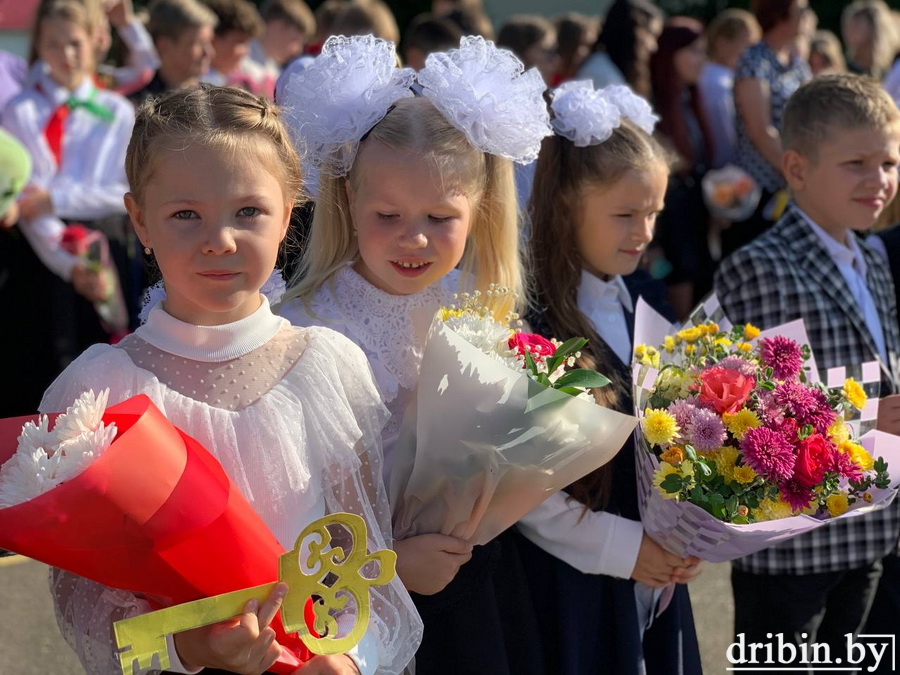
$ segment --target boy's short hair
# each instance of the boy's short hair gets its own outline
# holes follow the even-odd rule
[[[458,47],[462,36],[462,32],[457,25],[448,19],[435,17],[431,14],[425,13],[414,18],[404,35],[403,44],[404,50],[417,49],[426,55],[435,52],[439,52]]]
[[[165,37],[173,41],[177,41],[185,30],[209,26],[215,28],[218,22],[216,15],[208,8],[197,0],[156,0],[149,6],[149,15],[147,23],[147,29],[153,40]]]
[[[816,159],[822,142],[834,137],[836,129],[850,130],[864,128],[884,131],[893,126],[900,129],[900,111],[893,100],[873,77],[847,74],[821,75],[800,87],[788,100],[783,114],[781,134],[782,148]]]
[[[219,18],[215,30],[215,34],[220,37],[234,31],[240,32],[255,37],[261,35],[263,28],[262,20],[255,6],[247,0],[203,0],[204,4]]]
[[[718,39],[723,39],[732,42],[746,35],[760,34],[760,26],[754,15],[745,10],[732,8],[722,11],[712,20],[707,29],[707,38],[710,51]]]
[[[523,15],[511,16],[503,25],[497,35],[497,46],[509,49],[521,59],[523,54],[532,46],[543,42],[547,35],[551,35],[555,38],[556,29],[550,21],[539,15]]]
[[[307,40],[313,39],[316,32],[316,20],[311,10],[304,0],[267,0],[261,5],[260,13],[264,22],[280,20],[292,26],[303,33]]]

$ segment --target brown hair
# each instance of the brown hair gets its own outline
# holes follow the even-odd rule
[[[221,37],[230,32],[240,32],[255,37],[259,36],[263,30],[263,23],[259,13],[254,5],[247,0],[202,0],[205,5],[217,16],[218,20],[215,30],[216,36]]]
[[[820,145],[841,130],[865,128],[881,130],[900,126],[900,112],[892,98],[873,77],[847,74],[821,75],[802,86],[789,99],[784,109],[781,133],[782,147],[786,150],[792,150],[816,160]]]
[[[332,24],[332,33],[343,35],[362,35],[371,33],[377,37],[396,43],[400,40],[399,28],[391,10],[382,0],[351,0],[344,5]]]
[[[847,70],[846,62],[843,55],[840,41],[835,34],[830,31],[824,30],[820,30],[815,33],[813,38],[810,43],[810,61],[812,58],[812,54],[816,54],[822,57],[829,67],[834,69],[836,73],[845,73]]]
[[[245,150],[252,139],[269,143],[274,156],[271,169],[280,179],[286,197],[293,199],[300,195],[302,183],[297,153],[281,120],[279,110],[273,103],[239,89],[202,84],[197,87],[170,92],[157,99],[150,99],[139,108],[126,154],[125,167],[130,189],[137,203],[142,204],[146,184],[152,179],[160,153],[193,144]]]
[[[264,22],[280,20],[292,26],[303,33],[306,40],[312,40],[316,33],[316,19],[308,5],[302,0],[266,0],[261,8],[260,13]]]
[[[556,30],[553,24],[543,17],[538,15],[522,15],[511,16],[501,27],[497,35],[497,46],[506,48],[513,52],[519,59],[524,61],[524,54],[532,46],[541,44],[549,34],[555,38]]]
[[[797,0],[754,0],[751,4],[751,8],[758,22],[763,33],[767,33],[774,28],[791,17],[792,8]]]
[[[93,3],[89,4],[79,0],[45,0],[40,3],[36,12],[32,29],[31,44],[29,56],[29,63],[35,63],[39,57],[37,50],[41,35],[42,23],[48,19],[59,19],[71,22],[84,29],[89,38],[93,38],[98,22],[96,17],[92,11]]]
[[[751,35],[760,33],[760,27],[755,17],[743,9],[727,9],[720,13],[712,20],[707,29],[708,49],[710,56],[714,56],[715,45],[721,38],[731,43],[745,35]]]
[[[631,170],[644,171],[658,163],[668,167],[669,157],[661,145],[648,134],[628,120],[624,120],[608,140],[596,145],[577,147],[570,140],[555,135],[545,139],[537,162],[530,204],[531,234],[528,249],[531,281],[538,312],[542,312],[553,337],[562,340],[580,336],[589,340],[579,360],[579,367],[595,369],[611,377],[611,384],[594,392],[597,402],[614,409],[627,395],[629,384],[615,377],[614,365],[617,358],[595,330],[590,320],[578,309],[577,298],[583,265],[577,245],[577,233],[580,218],[579,203],[581,194],[586,187],[611,187]],[[575,482],[570,488],[571,496],[592,510],[606,506],[608,501],[612,476],[611,462]]]
[[[463,274],[473,279],[475,289],[486,290],[493,283],[507,288],[523,298],[522,272],[518,252],[518,218],[512,165],[508,160],[482,152],[471,145],[464,134],[452,125],[426,97],[400,99],[360,144],[360,153],[366,144],[379,143],[391,148],[406,150],[437,165],[445,184],[456,187],[469,199],[473,211],[467,246],[461,262]],[[284,299],[309,297],[337,271],[347,263],[358,258],[359,252],[349,211],[347,184],[352,190],[363,178],[357,160],[347,176],[336,177],[322,175],[310,238],[301,265]],[[497,317],[503,317],[513,304],[509,297],[489,298],[486,303]]]
[[[197,0],[157,0],[149,6],[149,18],[147,24],[147,29],[155,43],[161,36],[176,42],[185,30],[209,26],[215,28],[218,22],[217,16],[209,9]]]

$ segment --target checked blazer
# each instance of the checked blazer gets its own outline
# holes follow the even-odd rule
[[[857,238],[867,266],[867,285],[877,307],[884,333],[888,363],[883,362],[847,283],[818,237],[792,203],[781,219],[767,232],[723,261],[715,275],[715,291],[728,318],[734,323],[752,323],[764,330],[802,317],[819,370],[877,360],[881,366],[881,396],[900,392],[900,331],[893,283],[887,263],[881,255]],[[900,500],[875,513],[844,520],[813,531],[736,561],[735,566],[743,571],[760,574],[803,574],[833,572],[863,566],[888,554],[897,543],[900,532]]]

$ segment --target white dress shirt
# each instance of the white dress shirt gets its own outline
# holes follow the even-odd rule
[[[855,237],[848,233],[846,245],[839,242],[817,224],[806,214],[801,209],[797,208],[825,248],[850,288],[853,298],[863,315],[866,326],[876,345],[880,357],[884,364],[889,363],[886,348],[883,329],[876,305],[867,284],[867,265]]]

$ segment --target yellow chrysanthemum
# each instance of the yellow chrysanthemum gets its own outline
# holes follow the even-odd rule
[[[844,395],[854,408],[861,410],[865,406],[867,399],[866,393],[861,385],[852,378],[847,378],[844,383],[843,392]]]
[[[670,444],[681,430],[672,414],[662,409],[656,409],[646,408],[643,423],[643,429],[645,437],[650,444],[657,445],[666,445]]]
[[[445,322],[452,318],[461,318],[464,314],[464,310],[445,307],[442,307],[440,311],[440,319]]]
[[[664,337],[664,348],[667,353],[672,353],[675,348],[675,338],[669,334]]]
[[[695,326],[693,327],[682,330],[675,334],[679,339],[689,343],[696,342],[703,334],[703,330],[699,327]]]
[[[637,344],[634,349],[634,354],[639,360],[645,355],[647,350],[647,346],[643,344]]]
[[[738,450],[729,446],[722,446],[714,457],[718,472],[728,482],[734,481],[734,477],[735,465],[739,455]]]
[[[689,356],[695,354],[696,352],[696,345],[692,344],[689,344],[685,346],[685,354]]]
[[[708,331],[710,335],[718,333],[720,329],[719,325],[715,322],[710,321],[707,325]]]
[[[660,459],[674,466],[678,466],[683,462],[685,457],[683,448],[679,446],[672,446],[660,455]]]
[[[871,471],[874,467],[874,459],[863,446],[848,440],[840,444],[839,449],[850,456],[851,460],[864,471]]]
[[[736,345],[737,349],[745,353],[749,353],[753,349],[752,345],[747,342],[741,342]]]
[[[849,507],[849,503],[847,495],[843,493],[836,494],[826,498],[826,506],[830,516],[836,517],[846,513]]]
[[[755,471],[750,467],[745,465],[735,467],[733,471],[733,477],[734,481],[740,484],[747,484],[751,483],[756,479],[757,475]]]
[[[850,430],[847,424],[843,420],[839,418],[828,428],[828,436],[836,446],[841,447],[846,442],[850,440]]]
[[[649,366],[656,368],[660,368],[660,355],[658,351],[651,347],[647,347],[643,356],[639,357],[639,361],[642,365]]]
[[[663,497],[669,499],[676,499],[679,493],[670,493],[663,489],[661,485],[669,475],[675,474],[680,476],[678,469],[667,462],[664,461],[660,462],[660,467],[654,474],[654,484]]]
[[[746,408],[743,408],[735,413],[723,413],[722,419],[727,429],[737,440],[742,440],[750,429],[756,428],[761,425],[761,421],[755,412]]]
[[[743,336],[745,340],[752,340],[756,338],[760,335],[760,329],[747,322],[744,327]]]
[[[782,519],[792,515],[791,505],[781,499],[772,500],[767,498],[761,501],[758,508],[752,510],[753,515],[755,520],[759,522]]]
[[[732,341],[727,338],[722,337],[715,340],[715,344],[726,348],[729,347],[733,344]]]

